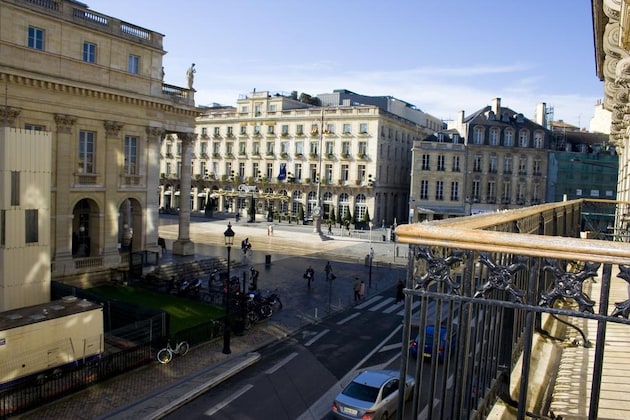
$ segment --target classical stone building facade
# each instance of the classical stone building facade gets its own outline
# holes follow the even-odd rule
[[[248,218],[253,198],[256,215],[286,218],[303,214],[308,221],[317,214],[318,198],[321,198],[321,216],[325,222],[331,219],[346,220],[359,225],[369,218],[376,225],[406,221],[412,144],[414,140],[426,136],[442,124],[439,120],[398,100],[386,97],[377,105],[360,105],[362,95],[355,95],[351,105],[341,97],[328,97],[324,106],[308,105],[291,96],[263,91],[240,97],[236,107],[218,107],[205,109],[196,124],[197,140],[192,151],[192,191],[188,206],[181,206],[183,169],[180,163],[185,154],[176,137],[167,138],[162,148],[161,205],[163,209],[188,207],[195,211],[239,211]]]
[[[495,98],[491,104],[467,116],[462,111],[452,127],[415,143],[413,152],[412,185],[410,205],[410,220],[415,221],[472,214],[520,207],[543,203],[545,199],[547,171],[548,152],[552,146],[552,133],[542,124],[527,119],[523,115],[501,105],[501,98]],[[541,119],[546,115],[540,111]]]
[[[630,151],[628,147],[630,122],[630,3],[626,0],[592,0],[593,24],[595,51],[596,73],[597,77],[604,82],[604,95],[603,108],[611,112],[610,141],[616,148],[619,158],[619,164],[617,188],[617,200],[630,202]],[[626,238],[630,223],[630,205],[624,205],[617,208],[617,216],[615,222],[615,231]]]
[[[0,125],[14,128],[50,132],[52,137],[52,169],[49,230],[52,277],[81,280],[90,276],[109,275],[110,269],[125,264],[130,251],[156,248],[158,220],[159,148],[166,133],[177,133],[191,144],[197,110],[194,105],[194,90],[164,84],[162,61],[164,53],[161,34],[94,11],[75,1],[0,0]]]

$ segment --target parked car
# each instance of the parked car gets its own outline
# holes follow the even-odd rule
[[[399,388],[399,371],[389,370],[365,370],[358,374],[335,399],[332,406],[332,414],[337,419],[390,419],[398,408]],[[404,396],[405,400],[411,397],[415,384],[414,378],[410,375],[406,375],[406,381],[404,389]]]
[[[440,363],[444,361],[449,351],[453,351],[455,349],[456,341],[456,335],[454,327],[452,329],[450,342],[447,346],[447,326],[441,326],[439,334],[439,341],[437,359]],[[430,358],[433,356],[434,347],[435,327],[434,325],[427,325],[425,328],[425,339],[424,344],[423,357]],[[418,347],[422,337],[418,335],[415,339],[411,341],[409,351],[411,357],[416,358],[418,357]]]

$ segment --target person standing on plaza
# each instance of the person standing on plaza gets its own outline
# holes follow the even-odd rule
[[[358,277],[355,277],[355,280],[353,284],[354,298],[355,303],[359,301],[360,299],[361,283]]]
[[[403,284],[402,280],[399,280],[397,284],[396,291],[396,304],[400,303],[404,298],[404,292],[403,294],[404,287],[404,282]]]
[[[331,278],[332,272],[332,268],[330,262],[331,261],[327,261],[327,263],[325,267],[326,276],[326,280],[329,281]]]
[[[363,300],[365,296],[366,287],[364,282],[365,281],[361,280],[359,290],[359,300]]]

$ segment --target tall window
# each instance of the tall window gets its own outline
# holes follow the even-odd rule
[[[345,164],[343,165],[341,165],[341,177],[342,181],[347,182],[349,178],[349,165]]]
[[[459,185],[457,181],[453,181],[452,183],[451,181],[451,195],[450,197],[451,201],[458,201],[459,199],[458,193]]]
[[[33,49],[40,50],[44,50],[44,30],[36,27],[29,26],[28,31],[28,47]]]
[[[422,157],[422,170],[430,170],[430,155],[428,154],[423,154]]]
[[[443,200],[444,198],[444,185],[443,181],[436,181],[436,194],[435,196],[436,200]]]
[[[460,157],[458,156],[453,156],[452,163],[452,171],[455,172],[459,172],[460,170]]]
[[[507,129],[504,134],[504,145],[507,147],[512,147],[514,143],[514,133],[512,129]]]
[[[439,155],[438,157],[437,170],[440,171],[444,171],[445,169],[445,156],[443,155]]]
[[[534,135],[534,147],[538,149],[542,149],[544,144],[543,138],[543,134],[540,132],[535,132]]]
[[[78,169],[80,173],[95,173],[94,162],[94,153],[95,133],[88,131],[80,131],[79,136],[78,165]]]
[[[246,142],[239,142],[239,155],[245,155],[246,153]]]
[[[273,177],[273,163],[267,163],[266,168],[266,174],[267,180],[271,180]]]
[[[95,63],[96,61],[96,44],[88,42],[84,42],[83,47],[83,61],[86,62],[91,63]]]
[[[11,206],[20,206],[20,171],[11,171],[11,192],[10,190],[11,198]]]
[[[366,179],[366,165],[358,165],[357,168],[357,178],[360,182],[364,182]]]
[[[510,202],[511,194],[511,182],[509,181],[504,181],[503,184],[503,190],[502,199],[503,203],[507,203],[506,204]]]
[[[533,162],[533,174],[536,175],[541,175],[542,162],[540,159],[536,158]]]
[[[261,174],[259,168],[259,163],[257,162],[253,162],[252,165],[252,175],[257,179],[255,180],[260,181],[260,178]]]
[[[497,171],[497,157],[495,156],[491,156],[489,159],[489,173],[496,173]]]
[[[132,136],[125,136],[124,145],[125,163],[124,173],[130,175],[137,175],[137,138]]]
[[[327,155],[332,155],[334,152],[334,142],[328,141],[327,141],[325,145]]]
[[[300,180],[302,179],[302,164],[300,163],[296,163],[295,166],[294,171],[295,175],[295,179],[299,181]]]
[[[477,155],[474,157],[473,166],[473,171],[476,172],[481,172],[482,170],[482,157],[481,155]]]
[[[324,175],[327,182],[328,183],[330,183],[332,179],[333,173],[333,165],[331,164],[326,164],[325,167],[325,171]]]
[[[487,201],[490,203],[495,203],[496,201],[496,182],[494,181],[489,181],[488,184],[488,192]]]
[[[519,161],[519,175],[526,175],[527,173],[527,158],[520,158]]]
[[[304,152],[304,143],[301,141],[297,141],[299,142],[295,142],[295,153],[298,155],[302,155]]]
[[[428,180],[421,180],[420,187],[420,199],[428,199]]]
[[[136,55],[130,54],[128,57],[128,72],[131,73],[135,74],[139,74],[140,57]]]
[[[526,130],[521,130],[519,134],[519,146],[522,147],[528,147],[529,139],[529,132]]]
[[[475,127],[473,133],[473,143],[479,145],[483,144],[483,128],[481,127]]]
[[[358,143],[358,150],[359,156],[365,156],[367,153],[367,142],[362,141]]]
[[[309,153],[313,156],[317,156],[318,154],[318,143],[316,142],[310,142],[309,147]]]
[[[513,161],[512,157],[507,157],[507,155],[504,159],[504,173],[506,174],[510,174],[512,173]]]
[[[350,154],[350,142],[345,141],[343,142],[342,143],[342,155],[347,156]]]
[[[367,134],[368,130],[368,124],[366,123],[361,123],[360,122],[359,129],[360,134]]]
[[[472,185],[472,196],[473,202],[479,202],[480,198],[480,181],[478,180],[473,180]]]
[[[296,127],[296,135],[304,135],[304,128],[303,124],[298,124]]]
[[[244,181],[245,175],[245,162],[239,162],[238,176],[240,181]]]
[[[38,209],[30,209],[25,211],[25,243],[38,243]]]
[[[499,144],[499,133],[498,129],[491,129],[490,132],[490,145],[495,146]]]
[[[350,134],[351,132],[351,125],[348,123],[344,123],[343,126],[343,134]]]

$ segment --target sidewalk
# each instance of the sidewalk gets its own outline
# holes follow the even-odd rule
[[[253,243],[254,255],[246,262],[260,269],[262,288],[277,286],[282,290],[283,309],[266,321],[257,325],[242,336],[232,336],[230,345],[232,353],[227,355],[222,354],[223,340],[219,339],[192,348],[186,356],[176,358],[166,366],[153,363],[22,415],[22,419],[62,418],[85,419],[151,419],[158,418],[218,384],[230,376],[258,361],[260,356],[256,351],[327,315],[327,307],[333,311],[342,310],[352,301],[352,277],[366,275],[368,268],[363,265],[365,255],[371,247],[376,251],[372,270],[374,287],[367,290],[367,297],[393,286],[397,278],[389,268],[396,263],[393,259],[394,252],[393,243],[373,243],[355,238],[341,237],[321,240],[312,231],[312,226],[274,226],[274,237],[267,237],[267,224],[249,224],[241,222],[232,226],[236,233],[235,244],[247,235]],[[177,219],[163,221],[159,234],[166,239],[169,251],[160,262],[165,264],[213,255],[224,255],[223,234],[228,221],[197,222],[193,219],[191,225],[191,239],[195,242],[196,255],[187,257],[173,256],[170,250],[177,233]],[[323,279],[323,266],[328,258],[332,263],[334,272],[338,277],[334,286],[338,299],[331,305],[327,283]],[[316,272],[313,289],[306,290],[302,277],[305,261],[312,261]],[[232,251],[232,260],[244,258],[238,249]],[[396,264],[403,269],[406,262],[406,250],[404,255]],[[265,265],[265,257],[268,253],[273,256],[271,266]],[[301,281],[296,286],[295,279]]]

